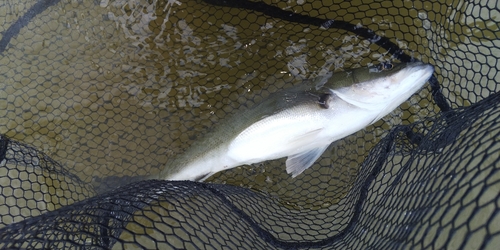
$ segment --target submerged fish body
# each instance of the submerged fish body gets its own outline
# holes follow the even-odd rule
[[[238,166],[286,157],[286,171],[295,177],[311,166],[321,155],[331,143],[358,131],[375,122],[392,111],[423,86],[433,73],[433,66],[416,62],[393,66],[388,64],[367,68],[361,68],[320,77],[307,84],[273,94],[261,103],[247,110],[234,115],[193,145],[184,153],[170,161],[154,178],[172,180],[194,180],[201,181],[218,172]]]

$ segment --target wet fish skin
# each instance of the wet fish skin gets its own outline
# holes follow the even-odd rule
[[[256,163],[286,157],[286,171],[295,177],[311,166],[321,155],[331,143],[358,131],[382,118],[405,101],[425,84],[434,71],[431,65],[418,62],[394,65],[384,64],[373,67],[362,68],[331,74],[311,80],[293,88],[272,94],[262,102],[249,109],[239,112],[217,125],[217,128],[197,141],[182,154],[169,161],[157,175],[151,175],[149,179],[186,180],[202,181],[215,173],[242,165]]]

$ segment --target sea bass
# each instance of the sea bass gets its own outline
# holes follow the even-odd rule
[[[149,179],[184,180],[202,181],[218,172],[242,165],[256,163],[286,157],[286,172],[295,177],[311,166],[323,153],[331,143],[352,134],[377,121],[395,109],[423,86],[435,71],[431,65],[416,62],[394,65],[386,64],[336,73],[314,79],[293,88],[272,94],[262,102],[244,111],[237,113],[217,126],[214,131],[205,135],[201,140],[196,142],[182,154],[168,162],[158,174],[150,176]]]

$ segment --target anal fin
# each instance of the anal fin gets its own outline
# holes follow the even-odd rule
[[[292,178],[294,178],[308,168],[321,156],[328,146],[327,144],[326,146],[314,149],[293,155],[289,156],[286,162],[286,169],[287,173],[292,175]]]

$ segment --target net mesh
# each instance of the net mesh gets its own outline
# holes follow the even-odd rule
[[[433,2],[407,1],[233,1],[211,0],[200,1],[27,0],[7,2],[0,6],[0,106],[0,247],[58,249],[73,247],[99,249],[145,248],[154,249],[263,249],[296,248],[341,249],[441,248],[449,249],[493,249],[500,244],[500,144],[500,96],[498,89],[500,61],[499,4],[494,1],[451,1]],[[179,154],[227,116],[249,107],[275,92],[327,72],[391,61],[409,61],[416,59],[435,65],[436,72],[429,84],[391,114],[368,128],[333,144],[316,164],[294,179],[286,174],[283,159],[235,168],[215,175],[204,182],[136,181],[138,177],[158,172],[169,157]]]

